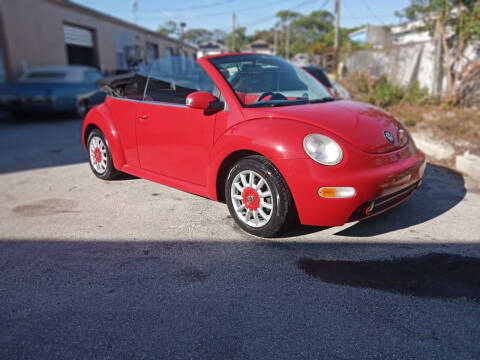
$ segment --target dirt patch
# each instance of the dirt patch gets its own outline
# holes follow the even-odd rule
[[[442,106],[431,106],[433,105],[417,106],[401,104],[386,108],[391,114],[403,122],[413,131],[426,131],[434,135],[435,137],[448,140],[455,148],[457,153],[462,153],[466,151],[475,154],[480,155],[480,143],[478,140],[480,137],[480,113],[478,110],[465,108],[455,108],[449,109]]]
[[[389,260],[361,261],[340,261],[318,260],[306,258],[302,259],[297,262],[298,267],[307,274],[328,283],[381,290],[390,292],[427,298],[441,298],[445,299],[464,298],[480,303],[480,259],[451,254],[431,254],[423,256],[404,258],[396,258]]]
[[[12,209],[13,212],[23,216],[31,217],[44,216],[62,213],[67,213],[76,212],[72,210],[78,206],[78,202],[73,200],[59,199],[47,199],[24,205],[18,206]]]

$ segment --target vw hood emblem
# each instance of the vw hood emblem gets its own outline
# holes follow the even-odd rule
[[[389,143],[394,144],[395,142],[394,136],[388,131],[385,130],[383,133],[386,139]]]

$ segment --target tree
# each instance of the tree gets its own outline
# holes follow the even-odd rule
[[[246,34],[246,27],[237,27],[234,33],[231,33],[227,40],[227,45],[229,49],[232,49],[232,51],[240,51],[242,47],[243,47],[248,44],[249,40],[250,40],[248,36]],[[235,48],[233,48],[233,36],[235,36]]]
[[[168,20],[164,25],[160,25],[157,30],[158,33],[165,36],[178,35],[179,35],[180,31],[180,28],[176,22],[172,20]]]
[[[213,32],[206,29],[199,28],[197,29],[190,29],[185,32],[183,38],[186,41],[193,43],[197,45],[203,42],[206,42],[212,40],[213,34]]]
[[[480,39],[480,4],[478,0],[411,0],[411,5],[402,11],[397,13],[397,15],[411,20],[422,19],[425,26],[420,30],[427,30],[440,41],[444,55],[444,65],[447,81],[447,87],[444,98],[446,101],[458,104],[461,100],[458,90],[462,87],[462,81],[470,77],[471,72],[476,70],[480,65],[480,60],[472,61],[464,58],[464,52],[466,48],[473,40]]]

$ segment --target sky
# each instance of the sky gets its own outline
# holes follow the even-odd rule
[[[162,0],[137,0],[137,24],[152,30],[156,30],[160,24],[163,24],[170,20],[187,23],[186,30],[193,28],[220,29],[229,33],[232,28],[232,13],[235,12],[236,16],[237,26],[246,26],[248,34],[253,34],[254,30],[268,29],[276,22],[275,13],[280,10],[291,10],[306,14],[315,10],[324,9],[334,13],[334,0],[182,0],[178,2]],[[400,10],[409,5],[410,0],[341,0],[340,21],[342,27],[354,27],[366,24],[377,25],[398,24],[399,20],[394,14],[395,10]],[[77,3],[117,17],[127,21],[133,22],[132,6],[133,0],[73,0]]]

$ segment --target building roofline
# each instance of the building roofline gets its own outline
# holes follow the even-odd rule
[[[140,31],[148,34],[168,41],[173,42],[179,45],[190,48],[190,49],[195,51],[198,49],[192,45],[170,37],[163,35],[151,30],[146,28],[121,19],[113,16],[93,9],[86,6],[75,3],[70,0],[46,0],[47,2],[57,6],[61,6],[78,11],[80,11],[86,14],[101,18],[101,19],[124,26],[128,27],[133,30]]]

